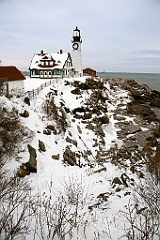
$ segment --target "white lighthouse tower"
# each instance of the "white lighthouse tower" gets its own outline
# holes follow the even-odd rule
[[[76,75],[81,76],[83,76],[82,58],[81,49],[81,45],[82,41],[80,33],[80,31],[77,27],[75,28],[77,29],[73,30],[72,47],[72,52],[73,66],[75,70]]]

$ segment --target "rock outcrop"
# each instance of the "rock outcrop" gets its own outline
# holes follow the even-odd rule
[[[41,151],[45,152],[46,150],[45,144],[40,140],[38,141],[39,143],[39,151]]]
[[[20,116],[25,118],[29,117],[29,112],[27,110],[23,110],[25,111],[19,114]]]
[[[21,165],[19,171],[17,172],[17,176],[22,177],[26,177],[24,176],[28,175],[33,172],[34,173],[38,172],[37,171],[37,161],[36,157],[37,159],[36,149],[32,147],[32,146],[28,144],[29,157],[29,161],[25,163],[21,163],[23,164]]]
[[[73,166],[76,165],[76,157],[75,152],[72,152],[69,146],[67,146],[63,155],[64,161],[65,163],[66,161],[69,165]]]

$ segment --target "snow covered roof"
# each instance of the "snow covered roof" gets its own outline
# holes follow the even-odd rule
[[[32,61],[31,59],[30,69],[42,69],[46,68],[51,69],[56,69],[54,68],[62,69],[69,56],[69,53],[63,53],[61,49],[60,53],[44,53],[42,50],[40,54],[38,54],[36,53],[33,57]],[[42,62],[50,62],[50,64],[46,65],[48,64],[43,65]]]

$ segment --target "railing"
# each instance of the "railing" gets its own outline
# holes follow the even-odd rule
[[[35,96],[39,95],[40,92],[46,87],[52,84],[59,84],[57,83],[61,84],[62,83],[62,79],[51,79],[51,80],[42,84],[37,88],[32,90],[33,91],[28,91],[24,94],[26,95],[30,98],[34,98]]]
[[[6,78],[2,79],[1,77],[0,82],[0,96],[4,95],[7,96],[20,96],[18,97],[28,96],[29,98],[33,98],[37,96],[44,88],[52,84],[60,84],[62,83],[62,79],[52,79],[46,82],[45,82],[38,87],[39,88],[33,89],[30,91],[25,92],[27,91],[24,90],[26,89],[15,88],[9,89],[9,85]]]

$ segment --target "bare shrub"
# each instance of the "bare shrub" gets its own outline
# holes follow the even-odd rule
[[[30,195],[30,189],[27,183],[21,179],[16,177],[6,177],[6,172],[1,170],[0,173],[0,187],[1,185],[0,192],[0,239],[16,239],[26,235],[29,233],[30,225],[30,223],[36,211],[36,206],[37,206],[34,201],[34,197]]]
[[[76,205],[77,204],[82,207],[84,207],[86,203],[87,199],[87,193],[86,195],[87,186],[81,174],[78,178],[78,175],[76,174],[69,175],[69,174],[64,178],[63,189],[62,195],[64,195],[66,199],[66,201],[70,204]]]
[[[10,110],[9,110],[4,106],[1,103],[0,108],[0,160],[2,160],[3,156],[10,156],[14,153],[17,148],[18,151],[18,146],[17,144],[21,142],[25,137],[30,138],[32,137],[32,132],[26,129],[21,125],[20,120],[17,109],[13,108]]]
[[[52,94],[50,97],[46,96],[46,98],[44,102],[42,107],[49,120],[54,120],[56,124],[57,130],[58,128],[60,132],[64,132],[66,131],[66,127],[67,125],[65,112],[63,108],[60,106],[59,108],[55,103],[54,97]]]
[[[94,229],[92,239],[101,239],[101,234],[108,236],[107,232],[100,233],[99,228],[99,217],[92,213],[92,214],[84,210],[87,206],[82,204],[81,196],[83,195],[82,190],[76,187],[76,178],[75,181],[73,189],[77,190],[76,198],[69,203],[70,199],[61,193],[60,191],[58,197],[55,196],[55,192],[53,186],[53,182],[50,182],[47,186],[46,192],[32,196],[30,187],[28,185],[24,180],[15,177],[11,178],[5,177],[1,171],[0,178],[1,187],[0,194],[0,239],[29,239],[31,236],[31,239],[50,240],[61,239],[59,240],[70,239],[76,239],[81,236],[84,239],[88,239],[88,235],[89,229]],[[69,183],[67,188],[73,184]],[[67,195],[71,196],[73,191]]]
[[[35,240],[38,235],[40,239],[48,240],[55,239],[74,239],[75,235],[78,236],[78,234],[83,235],[85,239],[86,230],[88,227],[88,218],[85,210],[83,209],[86,207],[85,203],[85,199],[84,182],[82,178],[78,179],[77,175],[74,179],[74,174],[68,178],[64,180],[63,190],[58,190],[56,198],[55,191],[53,182],[51,180],[50,184],[47,184],[47,190],[48,194],[44,193],[39,199],[39,203],[38,204],[39,208],[36,222],[37,224],[35,235]],[[89,218],[92,219],[92,217]]]
[[[53,182],[50,182],[49,186],[47,183],[48,190],[47,188],[48,194],[45,193],[41,196],[39,198],[37,205],[38,205],[38,209],[36,217],[36,226],[34,235],[34,239],[38,239],[37,238],[45,240],[60,239],[65,239],[66,236],[72,236],[72,232],[76,225],[75,219],[77,219],[77,209],[74,209],[78,206],[73,207],[68,205],[67,200],[66,202],[65,196],[61,195],[61,192],[57,198],[55,198],[55,195],[53,191]]]
[[[133,202],[129,202],[128,206],[126,206],[127,212],[125,215],[129,224],[129,226],[126,230],[127,234],[125,235],[127,236],[129,240],[133,240],[137,239],[142,240],[150,240],[159,239],[160,233],[160,225],[159,227],[160,219],[160,181],[157,182],[157,181],[156,177],[152,175],[148,175],[146,179],[144,184],[140,184],[135,190],[136,191],[136,195],[134,196],[134,200]]]

